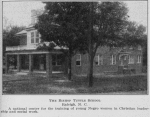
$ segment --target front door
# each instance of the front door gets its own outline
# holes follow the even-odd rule
[[[120,66],[128,66],[128,56],[126,55],[120,55]]]

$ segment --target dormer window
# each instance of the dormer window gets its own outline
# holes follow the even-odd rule
[[[39,43],[40,37],[38,31],[34,31],[36,32],[31,32],[31,41],[32,45],[34,43]]]
[[[39,33],[40,32],[36,31],[36,43],[39,43]]]

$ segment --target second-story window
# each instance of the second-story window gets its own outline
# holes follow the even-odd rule
[[[34,43],[34,32],[31,32],[31,43]]]
[[[38,43],[39,43],[39,33],[40,32],[36,31],[36,37],[35,42]]]

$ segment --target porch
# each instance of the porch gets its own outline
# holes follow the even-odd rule
[[[67,70],[67,66],[65,61],[65,57],[64,57],[62,52],[54,50],[49,52],[50,51],[29,50],[31,51],[25,50],[23,51],[15,51],[7,52],[5,56],[5,72],[6,74],[10,72],[15,72],[27,74],[39,73],[46,74],[47,78],[51,78],[52,77],[52,73],[65,73]]]

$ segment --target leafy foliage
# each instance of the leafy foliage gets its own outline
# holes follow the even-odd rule
[[[84,47],[83,46],[85,42],[86,41],[81,40],[81,37],[84,35],[81,35],[81,31],[83,31],[88,28],[88,19],[87,21],[88,14],[88,10],[90,10],[86,8],[89,4],[90,3],[71,2],[60,2],[62,3],[56,2],[47,2],[46,5],[45,9],[46,9],[45,13],[39,17],[39,21],[36,27],[41,34],[42,37],[41,37],[43,41],[52,41],[56,43],[56,45],[61,46],[63,46],[69,48],[70,51],[71,49],[71,54],[73,54],[77,52],[75,51],[81,50],[83,50]],[[82,49],[81,48],[82,46]]]
[[[9,29],[4,29],[3,32],[3,54],[4,54],[6,46],[18,46],[19,44],[20,37],[15,35],[17,34],[15,33],[17,33],[22,30],[26,28],[25,27],[11,26],[12,27],[8,30]]]
[[[86,32],[88,28],[89,20],[88,22],[88,18],[89,8],[88,10],[89,3],[75,2],[47,2],[46,5],[44,14],[43,14],[39,17],[39,21],[36,25],[35,27],[37,28],[41,35],[42,41],[54,42],[57,46],[68,48],[68,53],[67,55],[69,59],[69,63],[70,75],[71,73],[71,59],[74,54],[78,51],[83,52],[87,49],[87,43],[86,38],[82,38],[86,36],[84,35],[82,35]]]
[[[57,46],[53,43],[45,44],[47,43],[40,43],[37,48],[37,50],[48,50],[49,51],[55,49],[53,48]]]
[[[68,57],[69,57],[71,61],[71,57],[78,51],[85,53],[85,52],[89,53],[89,57],[92,61],[89,61],[90,65],[94,64],[93,63],[93,59],[97,50],[98,47],[101,46],[116,47],[125,46],[130,44],[135,45],[139,44],[141,42],[141,38],[143,38],[144,27],[142,25],[138,26],[134,26],[136,25],[132,22],[128,22],[128,10],[125,3],[121,2],[46,2],[45,12],[40,16],[39,15],[39,20],[35,27],[36,27],[41,34],[42,38],[42,41],[54,42],[56,45],[65,47],[69,49]],[[89,72],[89,75],[93,73],[92,69],[91,71],[92,73]],[[70,70],[71,68],[71,63],[70,61]],[[93,67],[93,66],[88,66],[90,67],[88,68]]]
[[[123,38],[123,41],[119,44],[122,46],[134,46],[141,45],[145,44],[146,37],[145,30],[146,32],[146,28],[142,25],[139,25],[135,22],[130,22],[132,21],[128,22],[127,27],[126,25],[125,30],[122,34]]]

